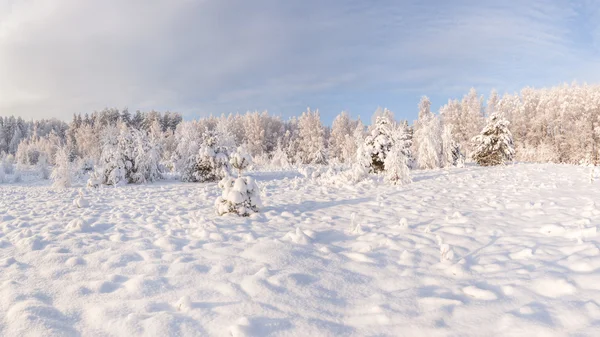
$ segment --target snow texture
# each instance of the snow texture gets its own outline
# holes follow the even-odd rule
[[[289,171],[252,173],[267,204],[251,217],[216,216],[212,202],[222,193],[215,183],[191,184],[171,181],[86,190],[87,208],[74,207],[72,201],[80,196],[76,189],[52,189],[50,182],[25,176],[21,184],[0,184],[0,336],[569,336],[597,336],[600,322],[600,240],[596,232],[600,216],[596,182],[590,185],[589,168],[547,164],[519,164],[512,166],[454,168],[450,170],[413,171],[413,184],[395,186],[371,180],[356,185],[330,186]]]

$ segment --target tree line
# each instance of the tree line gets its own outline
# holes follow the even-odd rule
[[[298,164],[352,163],[356,161],[360,147],[377,127],[376,118],[386,119],[393,128],[402,128],[400,135],[406,145],[402,150],[408,159],[410,168],[430,168],[443,167],[462,158],[469,161],[477,146],[473,141],[493,115],[501,117],[513,137],[515,159],[519,161],[582,164],[598,164],[600,149],[600,86],[571,84],[542,89],[524,88],[518,93],[500,95],[493,90],[486,99],[473,88],[460,99],[451,99],[435,113],[431,111],[431,102],[424,96],[418,106],[418,117],[416,121],[396,120],[390,110],[378,108],[368,126],[360,118],[354,119],[346,112],[339,113],[330,127],[322,124],[319,111],[308,109],[299,116],[286,119],[263,112],[253,112],[215,116],[186,121],[178,113],[142,112],[130,113],[126,110],[107,109],[89,114],[77,114],[69,124],[55,120],[26,121],[18,117],[0,117],[0,152],[13,156],[17,163],[35,165],[41,154],[52,165],[58,146],[69,147],[69,159],[91,167],[102,162],[103,152],[115,150],[117,130],[136,130],[152,143],[162,170],[184,172],[190,160],[205,145],[212,141],[216,152],[243,146],[256,162],[281,167]],[[149,146],[137,145],[141,150]]]

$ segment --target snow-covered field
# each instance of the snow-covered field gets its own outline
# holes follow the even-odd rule
[[[90,208],[72,206],[79,190],[55,191],[40,181],[0,185],[0,336],[473,336],[599,336],[600,326],[600,239],[595,235],[600,217],[600,182],[590,184],[589,169],[574,166],[521,164],[516,166],[425,171],[414,173],[414,183],[400,187],[368,183],[344,187],[308,180],[293,172],[253,172],[263,192],[264,210],[253,217],[215,216],[213,203],[220,192],[216,185],[168,182],[85,191]]]

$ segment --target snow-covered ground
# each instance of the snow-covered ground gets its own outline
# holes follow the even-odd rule
[[[600,239],[596,235],[600,214],[600,182],[590,183],[589,169],[575,166],[526,164],[494,168],[469,167],[462,169],[415,172],[413,184],[399,187],[367,183],[347,187],[328,185],[323,180],[310,181],[293,172],[253,172],[263,192],[264,212],[249,218],[215,216],[213,204],[219,193],[217,185],[169,182],[85,191],[90,208],[73,206],[79,190],[55,191],[40,181],[0,185],[0,336],[12,336],[436,336],[598,336],[600,329]]]

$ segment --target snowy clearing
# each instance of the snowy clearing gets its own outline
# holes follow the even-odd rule
[[[400,187],[367,183],[339,187],[305,179],[296,172],[254,172],[266,207],[249,218],[215,215],[214,202],[221,192],[216,185],[169,182],[85,191],[86,207],[75,187],[58,193],[40,181],[0,185],[0,336],[325,336],[536,336],[597,335],[600,330],[600,245],[596,226],[600,219],[599,182],[590,184],[588,168],[564,165],[522,164],[508,167],[415,171],[412,184]]]

